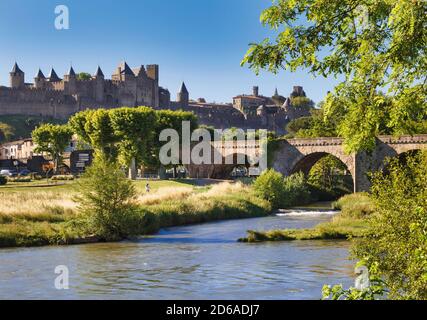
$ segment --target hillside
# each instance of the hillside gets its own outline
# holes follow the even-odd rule
[[[47,117],[29,116],[23,115],[0,115],[0,125],[3,124],[9,125],[12,129],[12,135],[5,134],[6,136],[5,138],[1,131],[0,134],[0,143],[16,140],[23,138],[27,138],[31,137],[31,133],[34,129],[36,127],[43,123],[56,123],[60,124],[65,123],[65,121],[51,118]],[[2,125],[0,129],[1,130]]]

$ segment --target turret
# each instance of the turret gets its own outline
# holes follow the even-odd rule
[[[157,65],[147,65],[146,68],[146,73],[148,77],[154,81],[153,90],[153,107],[157,108],[160,104],[159,89],[159,66]]]
[[[180,105],[182,108],[188,107],[189,103],[189,93],[184,82],[183,81],[180,91],[177,96],[177,101]]]
[[[10,87],[13,88],[21,88],[25,87],[25,74],[19,67],[15,61],[13,68],[10,73]]]
[[[135,75],[131,69],[126,62],[122,62],[118,67],[112,77],[113,80],[120,81],[126,81],[133,80],[135,79]]]
[[[254,86],[253,89],[253,96],[258,97],[259,95],[259,87],[258,86]]]
[[[159,83],[159,66],[157,65],[147,65],[147,70],[146,72],[148,77],[154,80],[158,83]]]
[[[71,66],[69,71],[67,75],[64,75],[65,88],[67,93],[71,95],[76,94],[77,90],[77,77],[75,72],[72,66]]]
[[[48,78],[49,82],[57,82],[62,80],[58,77],[58,76],[54,69],[52,68],[51,70]]]
[[[97,70],[93,78],[94,78],[95,82],[95,98],[97,102],[103,102],[104,100],[104,89],[105,83],[104,81],[105,77],[99,65],[97,69]]]
[[[39,69],[37,74],[34,79],[34,87],[38,89],[44,88],[46,80],[46,78],[41,70],[42,69]]]

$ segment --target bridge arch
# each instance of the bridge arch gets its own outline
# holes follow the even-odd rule
[[[338,170],[337,172],[334,172],[333,176],[337,177],[338,176],[342,177],[342,181],[343,185],[346,185],[346,190],[348,188],[353,191],[355,183],[355,178],[351,171],[352,161],[345,157],[342,159],[331,153],[325,152],[313,152],[298,158],[294,161],[296,162],[291,169],[290,174],[294,174],[300,172],[302,172],[305,176],[309,175],[311,171],[320,160],[325,158],[329,156],[336,160],[340,167],[342,167],[342,171]]]

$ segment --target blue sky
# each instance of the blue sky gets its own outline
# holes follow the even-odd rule
[[[131,67],[143,64],[160,64],[160,85],[169,89],[174,99],[182,81],[186,82],[191,98],[205,97],[208,101],[231,102],[232,97],[238,94],[250,92],[253,85],[259,85],[261,94],[272,95],[277,85],[280,94],[287,96],[291,91],[293,85],[302,85],[313,100],[319,102],[336,83],[334,79],[314,78],[303,70],[296,73],[285,72],[275,75],[264,73],[258,76],[246,67],[240,67],[240,62],[251,42],[259,41],[268,36],[270,31],[262,26],[259,21],[260,12],[271,4],[270,0],[88,0],[0,0],[0,37],[2,44],[0,52],[0,85],[8,85],[8,75],[15,60],[26,73],[26,81],[30,83],[40,66],[47,76],[52,65],[60,76],[65,74],[71,63],[77,72],[84,71],[94,73],[99,63],[108,79],[120,61],[126,60]],[[55,6],[65,4],[70,9],[70,29],[59,31],[54,28]]]

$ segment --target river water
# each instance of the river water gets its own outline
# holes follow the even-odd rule
[[[343,284],[349,287],[353,282],[353,263],[348,260],[348,243],[343,241],[302,241],[249,244],[236,242],[237,238],[244,237],[247,229],[264,230],[276,228],[306,228],[331,219],[331,214],[317,212],[294,213],[262,218],[218,222],[166,229],[154,236],[126,242],[59,247],[50,247],[0,250],[0,299],[320,299],[323,284]],[[55,290],[55,268],[61,264],[69,269],[69,290]]]

